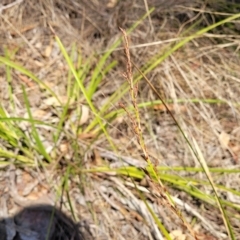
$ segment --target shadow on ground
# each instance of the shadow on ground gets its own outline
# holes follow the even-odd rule
[[[33,205],[25,208],[19,212],[11,218],[2,219],[0,226],[0,240],[59,240],[80,240],[91,239],[90,235],[86,236],[86,229],[82,231],[80,225],[76,223],[61,211],[56,208],[49,205]]]

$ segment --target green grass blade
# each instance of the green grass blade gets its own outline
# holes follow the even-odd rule
[[[129,90],[128,85],[125,81],[124,83],[108,100],[100,110],[99,114],[102,116],[103,116],[106,110],[109,109],[110,105],[117,102],[125,93]],[[121,44],[122,40],[122,37],[115,42],[101,58],[98,65],[98,69],[95,70],[91,80],[93,82],[95,82],[101,72],[101,70],[112,52]],[[128,34],[132,32],[136,27],[154,11],[154,8],[152,8],[137,21],[126,31],[127,33]],[[96,125],[98,121],[96,118],[89,124],[89,125],[85,131],[88,132],[93,129]]]
[[[200,37],[205,33],[218,27],[226,23],[234,20],[238,18],[240,18],[240,14],[236,14],[234,15],[229,17],[225,19],[211,25],[205,28],[201,29],[195,33],[190,35],[191,36],[186,37],[178,43],[172,46],[168,51],[163,54],[161,53],[160,55],[156,56],[155,56],[147,63],[143,65],[145,66],[149,66],[143,70],[144,75],[145,75],[154,69],[160,64],[168,57],[182,47],[187,43],[191,41],[196,38]],[[142,78],[141,74],[138,78]]]
[[[112,62],[101,71],[102,72],[98,74],[98,77],[94,78],[94,81],[92,81],[91,80],[90,85],[87,90],[88,92],[89,97],[92,99],[93,96],[102,80],[108,72],[112,69],[117,65],[117,61],[114,61]],[[98,68],[98,67],[99,66],[95,67]]]
[[[22,87],[24,98],[25,103],[28,114],[32,128],[32,135],[34,138],[38,152],[41,153],[42,157],[43,155],[49,163],[51,162],[51,158],[48,153],[47,153],[43,144],[41,140],[35,125],[33,119],[32,114],[30,108],[30,106],[25,89],[23,86]]]
[[[97,66],[94,70],[91,80],[90,87],[89,87],[91,90],[94,85],[96,88],[97,80],[101,74],[102,70],[103,69],[106,62],[112,52],[119,46],[121,42],[121,38],[119,39],[118,39],[100,59]],[[132,27],[127,30],[127,33],[131,33],[138,25],[154,11],[154,8],[151,8],[147,13],[142,16],[139,20],[134,23]]]
[[[18,71],[27,76],[33,80],[41,86],[48,91],[56,98],[59,103],[61,103],[58,97],[45,83],[40,80],[33,74],[29,71],[27,70],[23,67],[17,64],[5,57],[1,57],[0,55],[0,63],[4,63],[3,64],[12,68]]]
[[[83,83],[79,77],[75,68],[66,50],[58,36],[55,36],[55,38],[65,59],[79,87],[83,95],[89,106],[96,118],[100,127],[104,133],[106,137],[112,148],[113,149],[115,149],[115,147],[107,131],[106,130],[104,125],[100,117],[91,100],[88,95]]]

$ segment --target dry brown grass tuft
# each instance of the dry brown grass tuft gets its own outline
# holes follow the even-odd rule
[[[168,105],[188,137],[196,140],[209,166],[238,168],[240,159],[239,122],[240,118],[239,103],[239,64],[239,37],[236,31],[225,35],[223,27],[221,32],[206,34],[188,44],[170,57],[149,73],[148,77],[164,99],[173,99]],[[45,0],[39,1],[23,0],[21,1],[4,1],[0,7],[0,56],[8,50],[10,56],[41,79],[60,97],[66,97],[66,78],[68,70],[62,56],[53,39],[49,24],[52,26],[69,51],[71,45],[74,41],[85,59],[94,54],[93,61],[97,61],[98,54],[104,52],[120,34],[117,27],[128,28],[142,16],[146,11],[143,1],[105,1]],[[153,223],[146,208],[129,178],[102,173],[97,174],[76,176],[71,179],[69,191],[77,221],[89,226],[93,239],[162,239],[158,229],[153,228]],[[72,165],[80,175],[82,169],[72,160],[74,156],[73,149],[65,152],[69,145],[69,135],[63,137],[58,147],[57,162],[49,165],[44,171],[20,168],[15,168],[15,179],[11,174],[11,169],[0,174],[1,182],[1,205],[9,214],[15,212],[19,204],[34,203],[38,200],[52,199],[50,204],[59,203],[59,190],[56,186],[60,185],[68,164]],[[179,39],[183,25],[188,26],[197,14],[193,8],[209,9],[199,1],[178,1],[178,4],[185,7],[173,6],[175,1],[156,1],[148,0],[148,7],[156,6],[156,10],[151,16],[151,29],[147,18],[130,36],[130,49],[133,61],[140,67],[144,66],[147,60],[169,46],[169,41]],[[140,109],[144,140],[150,155],[157,159],[159,165],[168,166],[198,166],[184,140],[165,108],[161,105]],[[18,72],[14,70],[12,83],[14,99],[17,107],[14,111],[10,108],[5,68],[0,65],[0,102],[9,112],[23,118],[26,113],[21,87],[22,83],[26,88],[32,110],[36,117],[49,123],[58,121],[57,115],[58,107],[53,105],[45,91],[29,79]],[[224,239],[225,235],[223,223],[219,222],[220,214],[207,204],[201,205],[198,201],[182,191],[169,189],[179,202],[178,207],[182,209],[185,218],[190,222],[197,219],[194,230],[207,239]],[[118,117],[109,126],[109,132],[115,143],[126,164],[140,167],[144,165],[136,139],[132,137],[130,123],[123,117]],[[85,168],[106,164],[119,167],[119,159],[116,153],[110,151],[105,139],[100,139],[92,144],[90,136],[83,136],[79,141],[79,155]],[[103,88],[98,89],[94,98],[95,103],[102,104],[107,96],[116,91],[123,81],[122,74],[125,63],[123,52],[115,51],[111,57],[120,63],[104,80]],[[180,220],[173,216],[165,206],[160,206],[155,195],[149,190],[150,186],[144,180],[136,184],[145,192],[151,206],[160,217],[169,232],[174,233],[180,229]],[[223,174],[218,176],[215,182],[240,190],[239,176]],[[155,95],[144,82],[139,82],[140,101],[151,102],[157,99]],[[48,128],[40,132],[46,141],[46,147],[53,144]],[[240,235],[239,225],[235,218],[230,220],[238,239]],[[229,193],[225,198],[239,204],[240,200],[235,198]],[[211,191],[209,186],[198,186],[205,191]],[[191,176],[195,178],[204,179],[201,173]],[[63,205],[63,210],[70,212],[69,206]],[[183,230],[176,234],[186,237]],[[65,194],[63,202],[68,202]],[[124,97],[125,102],[129,102],[128,98]],[[14,188],[10,182],[15,181]],[[168,10],[171,3],[172,9]],[[25,125],[21,127],[27,129]]]

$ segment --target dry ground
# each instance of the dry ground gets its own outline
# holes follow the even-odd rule
[[[66,84],[67,66],[56,45],[49,26],[51,25],[69,51],[72,43],[75,43],[86,61],[92,55],[92,61],[97,63],[98,55],[105,51],[120,35],[118,26],[127,29],[146,12],[146,4],[150,9],[153,5],[156,9],[150,18],[145,19],[130,36],[132,60],[141,68],[148,59],[164,49],[170,41],[180,36],[182,29],[190,24],[198,13],[196,9],[219,10],[219,5],[207,6],[200,1],[178,1],[179,6],[175,5],[175,1],[138,0],[134,1],[82,0],[40,0],[4,1],[0,2],[0,54],[17,50],[14,60],[32,72],[53,89],[58,96],[64,98],[66,94]],[[147,76],[164,98],[174,100],[169,106],[191,142],[196,141],[209,167],[239,167],[240,135],[239,121],[240,117],[238,99],[240,95],[239,88],[239,40],[236,22],[234,30],[221,28],[218,32],[208,33],[188,44],[172,55]],[[70,183],[70,194],[76,219],[84,229],[88,225],[88,230],[85,234],[85,239],[161,239],[161,235],[152,220],[132,182],[127,178],[120,178],[113,174],[98,174],[75,176]],[[61,167],[52,164],[44,170],[13,166],[5,168],[0,175],[0,185],[2,217],[8,217],[21,208],[35,203],[58,204],[68,200],[60,199],[59,188],[62,174],[66,171],[65,159],[74,159],[73,153],[68,149],[67,138],[63,137],[59,145],[60,151],[56,158]],[[162,166],[198,166],[181,134],[164,107],[146,108],[141,110],[145,141],[151,156]],[[58,121],[55,110],[50,98],[43,89],[20,73],[14,70],[12,83],[14,95],[18,108],[13,112],[10,106],[5,72],[5,68],[0,66],[0,103],[14,116],[24,117],[26,111],[21,86],[25,85],[34,117],[50,122]],[[172,189],[168,186],[188,222],[195,222],[193,229],[197,232],[199,239],[226,239],[226,234],[219,211],[211,206],[200,202],[182,191]],[[126,163],[139,167],[145,165],[131,130],[131,121],[120,117],[109,124],[108,130],[121,155]],[[105,139],[101,138],[94,142],[82,136],[79,140],[79,154],[86,169],[108,163],[112,167],[120,166],[117,155],[112,152]],[[105,77],[94,97],[95,104],[101,106],[107,97],[116,91],[124,80],[122,76],[125,66],[124,51],[120,49],[112,54],[111,58],[118,61],[118,65]],[[168,207],[159,205],[157,198],[152,192],[145,192],[150,204],[157,213],[169,232],[174,233],[181,239],[189,239],[184,231],[180,220],[169,211]],[[239,190],[239,175],[219,174],[214,181]],[[157,99],[146,83],[142,82],[139,87],[139,101],[153,101]],[[203,15],[201,26],[203,27],[215,21],[213,15]],[[231,224],[240,240],[240,223],[233,217]],[[193,101],[193,99],[218,99],[227,102],[210,104],[203,101]],[[42,132],[47,148],[52,144],[48,131]],[[240,205],[240,199],[233,198],[230,194],[222,197]],[[206,179],[202,174],[193,174],[187,177]],[[144,182],[138,182],[147,191],[148,187]],[[121,101],[129,102],[128,97],[124,96]],[[212,191],[204,185],[201,190]],[[70,212],[67,207],[63,206],[64,211]],[[117,105],[111,109],[118,109]]]

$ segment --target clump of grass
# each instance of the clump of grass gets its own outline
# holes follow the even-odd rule
[[[9,91],[11,102],[14,109],[14,93],[11,88],[11,71],[17,71],[27,76],[41,86],[53,97],[58,101],[62,109],[57,111],[59,121],[55,124],[37,120],[33,116],[29,100],[24,87],[22,89],[28,118],[13,117],[3,106],[0,106],[0,136],[1,140],[0,153],[0,165],[5,166],[13,163],[19,166],[45,166],[56,161],[56,156],[58,145],[63,136],[70,140],[76,162],[66,161],[66,168],[60,185],[57,189],[57,194],[61,197],[63,191],[66,193],[69,207],[74,217],[75,215],[73,205],[71,201],[69,178],[88,173],[96,174],[101,173],[115,173],[122,177],[130,177],[135,189],[144,203],[160,231],[167,239],[171,239],[170,233],[150,206],[141,188],[137,186],[136,180],[147,178],[150,188],[156,198],[160,199],[160,203],[170,209],[174,215],[181,219],[193,237],[197,238],[196,233],[192,230],[192,226],[186,221],[178,209],[174,198],[167,190],[166,186],[177,189],[218,208],[222,215],[229,238],[235,239],[228,217],[230,210],[225,210],[226,206],[235,210],[240,210],[238,205],[220,198],[218,192],[222,191],[240,196],[238,191],[220,184],[215,184],[213,180],[213,174],[230,173],[239,173],[239,170],[231,170],[222,168],[216,169],[208,167],[195,139],[189,140],[178,122],[171,113],[168,107],[168,103],[182,103],[186,102],[212,104],[226,104],[226,101],[219,99],[198,99],[192,98],[187,100],[178,98],[176,102],[170,99],[164,101],[145,76],[156,68],[177,51],[190,41],[199,38],[210,30],[239,18],[240,13],[230,17],[189,35],[187,33],[170,45],[162,52],[143,63],[143,68],[138,68],[131,60],[127,37],[125,31],[121,30],[124,35],[127,60],[127,70],[124,76],[126,80],[115,93],[111,95],[103,105],[99,107],[94,101],[94,96],[97,90],[101,85],[103,79],[117,64],[116,60],[108,63],[110,55],[120,45],[121,40],[116,41],[108,51],[101,56],[96,66],[91,65],[91,60],[83,61],[80,51],[75,64],[73,55],[77,52],[76,46],[72,45],[71,54],[64,46],[58,36],[54,33],[55,38],[68,67],[67,101],[63,103],[54,91],[32,73],[10,59],[8,52],[5,57],[0,57],[0,61],[6,68],[6,74],[9,85]],[[186,142],[200,164],[202,168],[172,167],[157,166],[149,156],[141,128],[141,115],[139,109],[148,106],[152,107],[160,104],[164,105],[174,120]],[[77,163],[81,157],[79,153],[78,138],[80,134],[92,134],[93,140],[87,143],[88,147],[101,137],[107,140],[112,151],[117,153],[118,149],[112,140],[107,128],[111,121],[121,115],[127,115],[135,136],[141,149],[142,154],[147,166],[141,169],[136,166],[113,168],[107,167],[84,169],[82,165]],[[77,105],[82,102],[90,108],[92,116],[84,126],[71,125],[71,129],[65,129],[65,124],[68,119],[71,108],[72,102]],[[138,91],[138,82],[144,79],[159,99],[154,101],[145,101],[138,103],[137,97]],[[46,150],[40,131],[41,127],[49,127],[52,132],[52,147],[50,152]],[[207,180],[200,180],[189,177],[181,177],[176,174],[172,174],[171,171],[189,173],[195,173],[202,172],[206,174]],[[116,104],[129,91],[132,104],[126,105],[121,105],[121,109],[109,111],[110,106]],[[199,186],[209,186],[213,189],[214,195],[202,191]],[[149,16],[148,12],[140,21],[135,23],[128,32],[133,31],[143,19]],[[27,123],[30,130],[26,132],[22,130],[19,123]],[[137,73],[132,73],[132,64],[137,69]],[[82,114],[81,109],[78,114],[78,121]],[[89,83],[85,82],[86,78],[90,78]]]
[[[174,208],[174,206],[170,196],[164,191],[164,186],[161,181],[171,183],[172,186],[180,189],[185,191],[189,194],[204,201],[209,203],[213,206],[217,206],[222,216],[229,238],[235,239],[232,227],[229,221],[229,212],[225,210],[225,206],[230,206],[236,209],[239,209],[237,205],[221,199],[218,192],[221,190],[232,192],[238,196],[239,192],[229,188],[227,188],[223,185],[216,185],[213,180],[212,174],[215,170],[208,167],[204,158],[195,140],[193,139],[189,140],[175,118],[172,114],[164,100],[163,100],[154,87],[144,75],[148,73],[158,66],[161,63],[169,56],[181,48],[187,43],[195,38],[197,38],[208,31],[228,22],[240,17],[240,15],[237,14],[207,27],[188,37],[173,46],[163,54],[156,56],[150,60],[149,64],[144,64],[144,68],[141,70],[134,64],[135,68],[139,71],[139,76],[133,76],[131,66],[129,47],[125,36],[126,43],[125,48],[127,59],[127,71],[124,76],[127,80],[129,86],[130,96],[132,102],[132,106],[121,105],[121,106],[127,114],[130,122],[131,122],[133,131],[137,139],[142,151],[142,154],[147,163],[147,168],[140,171],[133,167],[112,170],[108,168],[104,169],[98,169],[101,171],[114,171],[120,174],[124,174],[124,175],[142,179],[146,176],[152,180],[156,181],[159,185],[155,188],[160,192],[161,197],[166,200],[165,204]],[[193,179],[179,178],[179,176],[169,175],[162,172],[156,171],[156,167],[151,161],[148,155],[143,139],[140,122],[141,116],[140,118],[138,107],[144,105],[144,103],[138,104],[136,99],[138,90],[136,83],[142,78],[144,78],[150,87],[155,93],[159,97],[159,101],[163,104],[172,117],[175,123],[178,127],[189,147],[200,164],[202,168],[201,169],[206,175],[208,181],[199,181],[197,185]],[[214,192],[215,196],[212,196],[201,191],[195,186],[205,184],[210,185]],[[164,233],[165,237],[170,238],[165,228],[157,220],[156,215],[154,218],[162,232]],[[216,103],[224,102],[221,100],[214,100],[200,99],[196,101],[204,101]],[[220,172],[228,171],[226,168],[215,169]],[[190,232],[196,237],[190,226],[189,228]],[[134,117],[131,116],[130,111],[134,113]],[[173,210],[177,214],[179,213],[177,209]],[[199,169],[194,168],[194,171],[199,171]],[[191,169],[184,169],[188,172]],[[188,227],[189,225],[182,219]],[[178,217],[182,218],[180,213]],[[188,181],[184,183],[185,179]],[[151,209],[148,210],[152,213]]]

